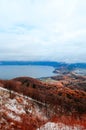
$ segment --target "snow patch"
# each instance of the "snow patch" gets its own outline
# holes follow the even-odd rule
[[[21,105],[18,105],[16,99],[12,99],[14,100],[8,99],[10,100],[9,104],[5,104],[5,108],[6,107],[10,110],[15,112],[17,114],[22,114],[26,112],[24,111]]]
[[[8,117],[16,121],[19,121],[20,123],[21,119],[19,116],[15,115],[12,113],[8,113]]]
[[[47,123],[41,127],[36,130],[81,130],[84,129],[80,127],[82,126],[73,126],[75,127],[71,126],[68,126],[64,124],[60,123],[56,123],[50,122]]]

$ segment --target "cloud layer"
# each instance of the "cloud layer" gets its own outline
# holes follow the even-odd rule
[[[35,0],[0,0],[0,60],[53,60],[57,61],[74,62],[86,62],[86,10],[86,0]]]

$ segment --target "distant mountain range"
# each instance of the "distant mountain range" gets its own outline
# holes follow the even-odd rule
[[[0,65],[37,65],[50,66],[57,67],[58,66],[65,65],[65,63],[56,62],[52,61],[0,61]]]
[[[86,63],[68,63],[62,62],[48,61],[0,61],[0,65],[38,65],[47,66],[51,66],[57,68],[62,68],[60,67],[66,68],[70,70],[76,68],[81,68],[86,69]]]

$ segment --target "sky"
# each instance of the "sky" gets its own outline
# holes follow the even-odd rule
[[[37,61],[37,60],[41,61],[46,60],[52,61],[71,62],[86,62],[86,0],[0,0],[0,60],[29,60],[33,61],[33,60]]]

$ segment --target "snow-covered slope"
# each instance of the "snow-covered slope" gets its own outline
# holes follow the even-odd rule
[[[19,94],[14,92],[11,92],[11,95],[10,92],[10,91],[1,87],[0,88],[0,130],[2,130],[14,128],[14,126],[16,126],[15,130],[19,129],[16,127],[21,127],[19,128],[23,129],[22,126],[24,122],[26,125],[26,122],[32,120],[30,121],[35,122],[36,127],[38,127],[37,121],[42,122],[46,121],[47,119],[47,118],[44,112],[42,112],[36,102],[32,99]],[[44,106],[43,108],[42,107],[43,111],[45,110]],[[28,129],[30,125],[29,123],[28,127]],[[15,125],[17,124],[18,126]],[[26,120],[28,121],[25,121]]]
[[[15,92],[11,91],[11,92],[8,90],[1,87],[0,88],[0,130],[84,130],[86,129],[81,126],[77,125],[73,126],[66,125],[60,122],[51,122],[49,118],[46,113],[46,108],[45,104],[44,104],[26,96],[24,96]]]

